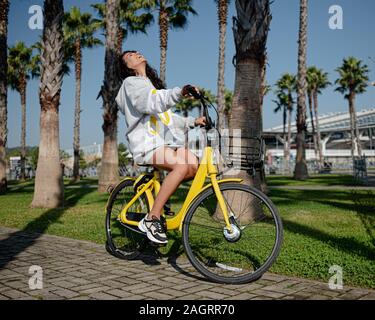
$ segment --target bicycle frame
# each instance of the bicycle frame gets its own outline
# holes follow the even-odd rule
[[[167,230],[182,230],[183,222],[189,207],[195,198],[205,190],[213,186],[214,191],[223,214],[227,229],[231,232],[232,229],[229,217],[234,214],[228,212],[224,199],[219,186],[222,183],[235,182],[239,183],[243,181],[242,179],[229,179],[217,180],[218,171],[213,159],[213,148],[210,146],[205,147],[203,157],[189,191],[180,211],[172,218],[167,219]],[[148,200],[151,209],[154,203],[154,197],[152,191],[155,190],[155,196],[157,195],[160,189],[159,172],[155,170],[153,178],[143,185],[139,187],[136,194],[128,204],[121,210],[120,217],[121,222],[129,225],[138,226],[138,222],[129,220],[125,217],[128,210],[135,202],[138,198],[145,194]],[[204,185],[207,177],[211,180],[211,183]]]

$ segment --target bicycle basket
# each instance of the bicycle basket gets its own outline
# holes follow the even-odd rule
[[[262,138],[258,137],[244,137],[226,136],[222,136],[223,143],[223,147],[221,152],[223,158],[226,163],[227,167],[246,171],[250,174],[255,175],[256,171],[261,169],[263,166],[263,156],[264,142]]]

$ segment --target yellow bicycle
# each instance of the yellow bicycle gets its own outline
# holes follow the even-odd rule
[[[203,275],[212,281],[232,284],[247,283],[258,279],[269,269],[276,259],[280,251],[283,237],[283,226],[277,209],[270,199],[256,188],[244,184],[242,180],[233,178],[218,179],[219,172],[214,160],[214,150],[207,135],[207,143],[198,170],[180,210],[175,216],[169,217],[167,211],[162,216],[167,231],[178,230],[182,232],[182,241],[185,252],[192,265]],[[118,258],[127,259],[135,259],[149,242],[146,236],[137,227],[140,220],[149,212],[160,189],[159,172],[155,169],[150,173],[143,173],[138,178],[127,177],[112,189],[106,207],[106,221],[107,251]],[[206,131],[215,127],[208,113],[207,100],[204,96],[199,95],[207,122]]]

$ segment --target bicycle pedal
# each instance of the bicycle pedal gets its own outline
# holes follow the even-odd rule
[[[150,241],[149,244],[150,246],[155,248],[166,247],[167,245],[167,243],[163,244],[156,243],[152,241]]]
[[[170,217],[174,216],[175,214],[175,212],[173,211],[164,211],[164,214]]]
[[[168,202],[164,205],[163,210],[164,208],[164,214],[168,216],[170,216],[170,217],[175,215],[175,212],[171,210],[170,204],[169,203],[169,199]]]

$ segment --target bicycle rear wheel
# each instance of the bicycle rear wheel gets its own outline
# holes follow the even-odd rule
[[[148,241],[142,232],[135,226],[127,225],[122,223],[119,218],[120,213],[123,207],[134,197],[135,193],[133,186],[135,179],[131,178],[128,178],[119,183],[110,195],[107,206],[107,211],[105,224],[106,226],[106,235],[107,237],[106,248],[109,253],[119,258],[128,260],[135,259],[141,252]],[[139,221],[148,213],[149,209],[148,202],[144,194],[128,209],[128,219],[132,220]]]
[[[276,259],[280,251],[283,237],[283,227],[277,209],[268,197],[255,188],[237,183],[227,183],[219,185],[230,214],[230,222],[234,231],[230,233],[227,229],[213,188],[208,189],[204,192],[193,202],[189,208],[183,224],[183,245],[190,262],[199,272],[212,281],[231,284],[247,283],[258,279],[269,269]]]

